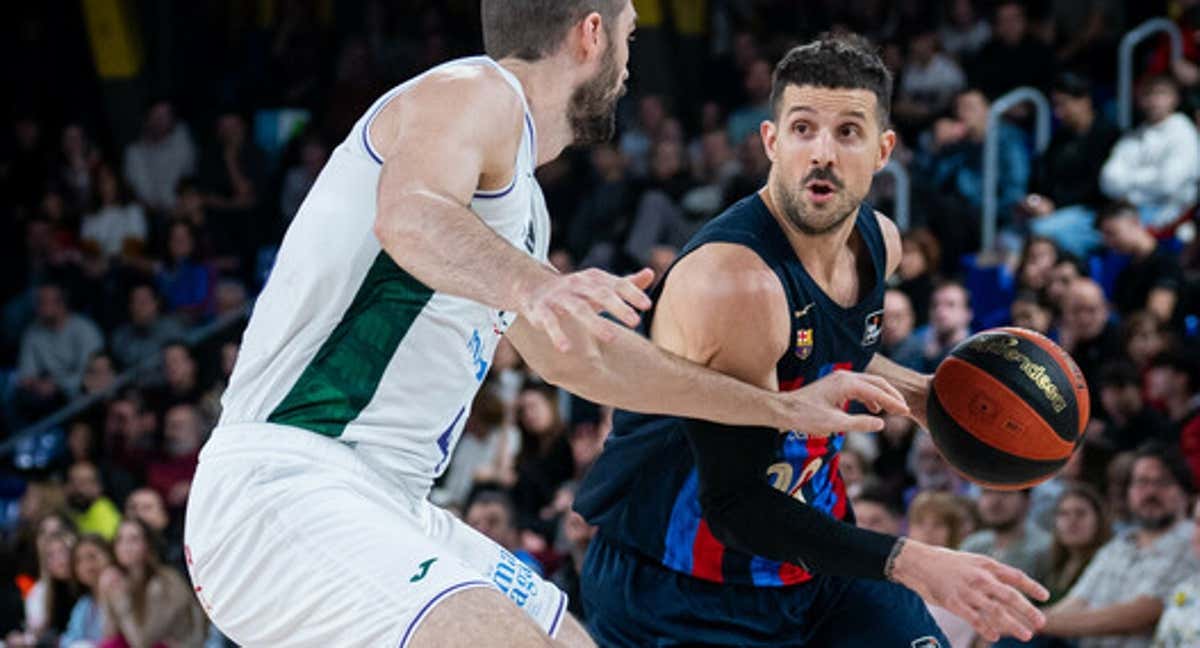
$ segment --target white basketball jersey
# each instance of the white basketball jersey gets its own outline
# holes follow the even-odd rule
[[[222,407],[221,426],[254,422],[269,422],[301,428],[353,444],[369,463],[392,479],[426,486],[444,470],[467,417],[470,404],[488,370],[498,340],[516,316],[472,301],[434,291],[404,271],[382,248],[373,231],[382,160],[370,142],[370,124],[383,106],[422,77],[416,77],[386,93],[368,110],[332,154],[287,231],[269,279],[254,308]],[[529,107],[525,102],[525,123],[511,186],[499,191],[476,193],[469,207],[506,241],[544,262],[547,258],[550,225],[543,195],[535,178],[536,138]],[[488,57],[475,57],[449,62],[424,74],[452,66],[493,66],[526,102],[520,82]]]

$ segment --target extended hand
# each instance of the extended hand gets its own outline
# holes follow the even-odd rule
[[[873,432],[883,429],[883,418],[871,415],[850,415],[842,409],[848,401],[859,401],[873,413],[883,412],[907,415],[909,411],[900,393],[884,379],[878,376],[846,371],[836,371],[798,390],[780,393],[784,419],[778,427],[789,430],[794,429],[810,435],[823,436],[841,432]]]
[[[1026,595],[1042,602],[1050,596],[1043,587],[1016,568],[1004,565],[985,556],[953,551],[907,540],[896,559],[892,579],[910,588],[928,603],[945,608],[969,623],[988,642],[998,641],[1001,636],[1012,636],[1027,642],[1045,623],[1045,616],[1027,600]]]
[[[612,324],[598,314],[608,312],[627,326],[637,326],[640,317],[637,310],[643,311],[651,307],[651,301],[644,291],[653,282],[654,274],[649,268],[625,277],[618,277],[597,269],[588,270],[557,276],[538,287],[530,296],[519,315],[535,327],[544,331],[556,348],[563,352],[571,350],[571,344],[564,331],[560,320],[565,317],[573,317],[584,323],[585,328],[591,335],[604,342],[611,342],[616,335]]]

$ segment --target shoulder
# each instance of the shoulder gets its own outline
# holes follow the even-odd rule
[[[878,223],[886,249],[886,275],[889,276],[895,272],[900,262],[902,254],[902,244],[899,229],[891,219],[878,211],[874,211],[874,215]]]
[[[762,307],[782,304],[786,310],[786,295],[777,275],[758,254],[746,246],[734,243],[714,242],[703,245],[680,260],[668,276],[664,288],[664,295],[668,293],[720,307]]]

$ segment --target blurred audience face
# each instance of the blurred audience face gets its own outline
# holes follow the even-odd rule
[[[68,157],[73,157],[81,155],[86,152],[86,138],[82,127],[78,124],[69,124],[63,128],[61,139],[61,149],[64,155]]]
[[[1127,209],[1118,217],[1105,219],[1100,228],[1106,246],[1115,251],[1122,254],[1130,254],[1135,253],[1145,233],[1140,222],[1138,214],[1131,209]]]
[[[660,181],[667,181],[678,175],[684,168],[683,148],[676,142],[669,139],[663,139],[654,144],[651,162],[651,172],[654,178]]]
[[[932,294],[930,306],[930,322],[935,333],[942,337],[965,334],[968,330],[973,314],[971,309],[968,305],[966,290],[962,286],[955,284],[950,284],[940,287]]]
[[[77,461],[89,459],[94,451],[94,434],[92,426],[88,423],[84,421],[76,421],[70,425],[68,430],[67,443],[71,457]]]
[[[1015,326],[1032,330],[1044,334],[1048,333],[1052,324],[1052,313],[1035,299],[1018,299],[1013,302],[1010,313],[1012,321]]]
[[[902,256],[898,269],[898,273],[901,279],[908,280],[918,277],[929,271],[929,263],[919,244],[914,239],[902,239]]]
[[[185,390],[193,388],[196,383],[196,365],[189,350],[181,344],[172,344],[165,347],[162,352],[164,375],[169,385],[179,390]]]
[[[908,537],[916,541],[939,547],[949,547],[952,530],[938,515],[926,514],[915,517],[909,521]]]
[[[857,526],[861,528],[880,533],[895,535],[899,535],[901,528],[901,520],[886,507],[877,502],[868,500],[859,499],[852,502]]]
[[[151,287],[147,285],[139,285],[130,290],[129,301],[129,312],[131,324],[141,327],[147,327],[152,325],[158,320],[160,307],[157,296]]]
[[[904,292],[894,289],[890,289],[885,292],[884,305],[884,327],[882,337],[885,346],[894,347],[911,335],[915,322],[915,318],[911,302]]]
[[[146,135],[152,140],[158,140],[163,138],[170,134],[173,130],[175,125],[175,120],[173,108],[169,102],[159,102],[151,106],[147,115],[145,127]]]
[[[1027,23],[1025,11],[1018,2],[1006,2],[996,7],[994,34],[997,39],[1008,46],[1016,46],[1024,39],[1027,29]]]
[[[1154,357],[1167,348],[1167,338],[1156,318],[1151,314],[1142,317],[1134,316],[1130,318],[1130,328],[1126,346],[1126,353],[1136,366],[1140,368],[1146,367]]]
[[[955,104],[956,117],[966,128],[968,137],[974,141],[982,141],[986,134],[989,108],[989,104],[983,93],[977,90],[970,90],[959,95]]]
[[[68,501],[76,509],[82,511],[86,510],[98,499],[103,495],[102,487],[99,474],[95,466],[91,462],[81,461],[72,465],[68,472],[68,479],[66,488]]]
[[[119,183],[114,171],[108,165],[101,165],[96,172],[96,177],[97,181],[96,186],[101,205],[106,206],[118,205],[120,196],[119,193]]]
[[[778,99],[773,120],[762,124],[761,136],[772,164],[768,181],[769,195],[775,209],[803,234],[817,236],[835,231],[854,215],[870,188],[875,173],[885,162],[895,145],[895,134],[879,122],[878,103],[874,93],[863,89],[838,89],[788,84]]]
[[[37,291],[36,306],[36,315],[39,323],[49,328],[56,328],[65,323],[69,313],[62,290],[57,285],[47,284],[39,287]]]
[[[87,394],[94,394],[102,391],[111,386],[115,378],[115,372],[111,357],[102,353],[97,353],[90,358],[86,366],[83,378],[83,391]]]
[[[466,522],[470,526],[507,549],[513,549],[517,544],[518,537],[516,528],[509,511],[503,504],[493,501],[476,501],[471,504],[466,513]]]
[[[915,34],[909,44],[911,58],[920,65],[927,65],[932,59],[937,50],[938,41],[936,32],[932,31]]]
[[[862,455],[855,451],[845,449],[838,454],[840,471],[845,485],[847,489],[855,488],[860,485],[866,476],[868,469],[866,462]]]
[[[558,417],[555,403],[550,400],[545,392],[537,389],[526,389],[519,395],[517,412],[519,421],[524,428],[530,432],[540,435],[550,434],[554,432],[558,421]]]
[[[1143,529],[1154,531],[1162,531],[1171,526],[1185,509],[1186,503],[1186,493],[1167,468],[1159,459],[1152,457],[1141,457],[1134,462],[1128,488],[1129,508],[1134,518]]]
[[[1109,384],[1101,387],[1100,392],[1102,408],[1111,416],[1126,420],[1135,415],[1142,410],[1143,406],[1141,391],[1137,384]]]
[[[300,152],[300,159],[303,166],[313,176],[317,175],[324,165],[327,160],[328,152],[324,144],[318,140],[310,138],[304,144]]]
[[[217,121],[216,131],[218,140],[224,147],[229,148],[240,146],[245,141],[246,125],[243,119],[238,115],[234,113],[228,113],[220,116]]]
[[[241,310],[246,304],[246,291],[244,286],[240,281],[232,279],[225,279],[217,283],[214,297],[216,316],[227,315]]]
[[[667,113],[661,96],[656,94],[650,94],[642,97],[638,104],[638,114],[639,124],[643,132],[652,135],[656,134],[667,117]]]
[[[625,162],[623,157],[616,147],[609,143],[602,143],[593,147],[591,157],[593,166],[598,176],[605,182],[617,182],[624,176]]]
[[[919,433],[915,439],[912,451],[915,459],[913,467],[919,490],[948,490],[954,487],[956,479],[948,464],[932,440],[931,436],[927,433]]]
[[[1047,296],[1051,303],[1063,304],[1072,282],[1081,277],[1075,264],[1065,260],[1061,260],[1053,266],[1050,276],[1045,288]]]
[[[119,526],[115,537],[113,547],[115,556],[119,565],[127,570],[137,570],[144,569],[149,562],[150,545],[141,526],[131,521],[123,521]]]
[[[96,541],[88,539],[81,539],[75,546],[73,552],[73,565],[75,579],[83,586],[89,590],[96,590],[100,574],[111,565],[109,554],[96,545]]]
[[[1188,375],[1169,365],[1151,366],[1145,374],[1146,393],[1148,397],[1155,401],[1169,401],[1188,398]]]
[[[716,179],[715,175],[721,168],[735,157],[733,149],[730,145],[727,133],[721,130],[715,130],[706,133],[702,136],[701,141],[703,164],[710,180]]]
[[[168,245],[168,251],[170,259],[174,261],[181,261],[189,259],[193,254],[195,250],[195,241],[191,229],[182,223],[174,223],[169,230]]]
[[[71,553],[73,536],[68,533],[58,533],[48,537],[44,543],[43,563],[51,579],[61,581],[69,581],[72,577]]]
[[[1089,96],[1077,97],[1064,92],[1053,92],[1051,96],[1055,116],[1069,128],[1078,134],[1083,134],[1091,125],[1094,115],[1092,100]]]
[[[128,518],[137,518],[159,532],[163,532],[169,526],[169,518],[165,503],[161,495],[155,490],[148,488],[140,488],[129,495],[125,506],[124,515]]]
[[[1094,280],[1081,278],[1074,281],[1069,285],[1065,298],[1063,317],[1063,328],[1079,341],[1088,341],[1098,338],[1103,331],[1108,319],[1108,307],[1101,288]]]
[[[1149,124],[1156,124],[1164,120],[1178,110],[1180,99],[1179,92],[1173,84],[1164,80],[1149,82],[1139,95],[1139,106],[1143,112]]]
[[[577,548],[586,548],[594,536],[596,531],[596,527],[589,525],[581,515],[573,510],[569,510],[565,515],[563,522],[563,534],[570,545]],[[576,565],[578,569],[582,565]]]
[[[975,9],[972,0],[952,0],[950,11],[950,18],[953,25],[964,29],[973,26],[976,21]]]
[[[186,404],[173,407],[166,412],[164,426],[164,450],[169,456],[178,457],[186,457],[197,452],[202,444],[204,432],[203,425],[199,412],[193,405]]]
[[[1002,533],[1012,531],[1024,523],[1029,504],[1028,494],[1020,491],[1004,491],[988,489],[984,489],[979,497],[978,505],[981,521],[985,527]]]
[[[1075,495],[1068,495],[1060,499],[1055,511],[1054,534],[1062,545],[1068,549],[1082,549],[1090,546],[1101,530],[1101,522],[1100,514],[1086,497]]]
[[[1051,271],[1058,259],[1058,250],[1053,242],[1043,239],[1033,239],[1028,245],[1018,277],[1020,284],[1030,289],[1039,290],[1044,288],[1047,282]]]
[[[745,74],[744,86],[752,104],[763,104],[769,99],[771,93],[773,68],[767,60],[759,59],[751,63]]]

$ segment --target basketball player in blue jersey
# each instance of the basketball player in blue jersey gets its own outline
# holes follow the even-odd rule
[[[592,642],[567,612],[566,596],[498,545],[427,500],[434,479],[445,470],[501,336],[507,335],[528,363],[548,379],[592,399],[633,410],[777,427],[806,426],[814,430],[879,429],[877,417],[849,416],[837,406],[850,397],[890,411],[906,411],[901,395],[878,377],[856,374],[785,394],[748,384],[656,348],[642,336],[598,315],[603,310],[632,325],[649,302],[644,292],[650,272],[621,279],[596,270],[560,276],[546,264],[551,222],[534,171],[570,144],[609,137],[636,17],[629,0],[482,0],[485,55],[447,62],[385,93],[366,111],[331,156],[286,233],[275,267],[253,310],[217,425],[201,456],[188,504],[185,534],[187,560],[197,596],[218,627],[240,645],[436,647],[587,646]]]
[[[1019,571],[984,558],[856,528],[838,467],[844,434],[825,435],[804,429],[738,428],[696,420],[619,412],[606,448],[578,490],[575,509],[599,528],[582,570],[582,592],[593,637],[604,646],[730,645],[743,646],[949,646],[925,607],[927,602],[954,611],[990,641],[1006,635],[1028,639],[1045,620],[1024,595],[1045,601],[1048,592]],[[877,355],[886,278],[901,260],[897,227],[862,202],[874,174],[886,163],[896,140],[886,128],[892,77],[865,40],[829,36],[792,50],[776,67],[772,94],[773,120],[761,124],[761,139],[773,164],[766,188],[736,204],[700,230],[665,277],[643,325],[656,345],[736,378],[774,390],[791,391],[838,370],[865,371],[883,378],[902,392],[914,417],[922,424],[929,377],[906,370]]]

